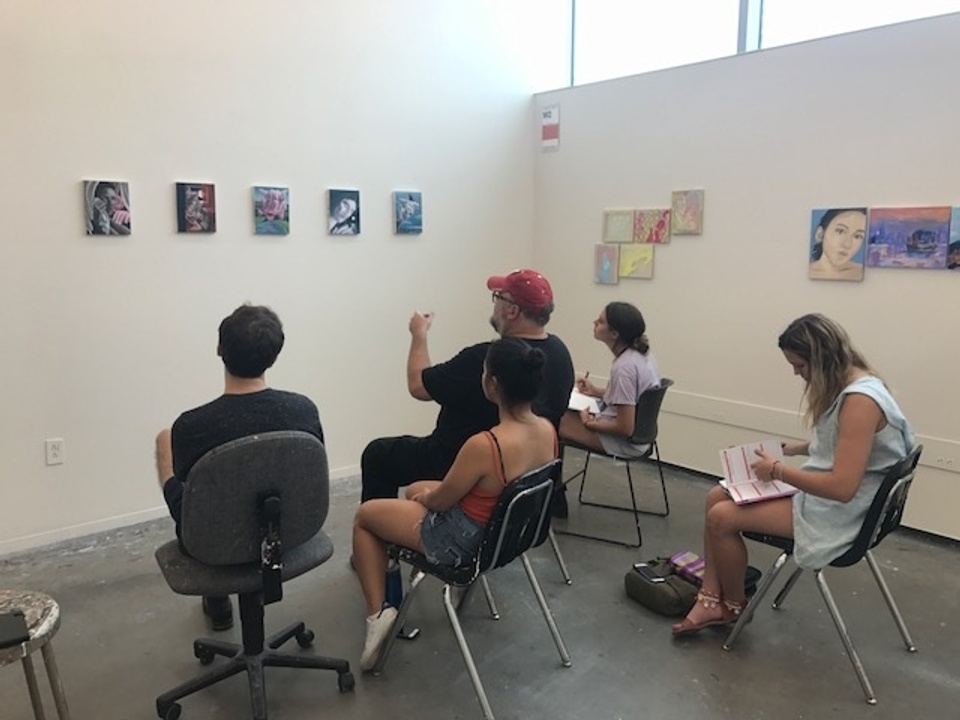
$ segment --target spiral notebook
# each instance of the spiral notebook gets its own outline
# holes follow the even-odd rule
[[[750,466],[758,459],[755,451],[759,449],[778,460],[783,460],[782,446],[779,440],[770,437],[758,442],[722,449],[720,453],[724,479],[719,482],[726,490],[735,503],[741,505],[792,495],[799,491],[793,485],[780,481],[760,481]]]

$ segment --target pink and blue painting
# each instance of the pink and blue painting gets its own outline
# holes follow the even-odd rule
[[[289,231],[290,212],[289,197],[289,189],[285,187],[254,186],[253,191],[255,235],[287,235]]]
[[[594,282],[598,284],[607,284],[611,285],[619,283],[619,244],[597,243],[594,247]]]
[[[947,268],[953,270],[960,270],[960,207],[952,207],[949,241],[947,259]]]
[[[941,269],[946,267],[950,231],[951,207],[870,208],[869,227],[866,266],[871,267]]]

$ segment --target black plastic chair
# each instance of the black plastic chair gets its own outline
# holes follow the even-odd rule
[[[352,691],[355,681],[346,660],[315,655],[278,653],[277,648],[294,637],[302,648],[310,647],[315,635],[300,621],[265,639],[264,605],[282,599],[282,583],[326,562],[333,554],[333,544],[321,529],[329,509],[329,484],[327,460],[323,444],[314,436],[304,432],[282,431],[241,438],[209,451],[192,468],[185,484],[182,511],[182,541],[189,555],[183,553],[176,539],[158,548],[155,556],[166,581],[174,592],[185,595],[208,596],[238,594],[243,646],[214,639],[194,640],[194,654],[204,666],[212,663],[216,655],[230,660],[156,698],[157,715],[165,720],[176,720],[182,712],[178,700],[238,673],[247,672],[254,720],[267,720],[264,668],[270,666],[336,670],[340,692]]]
[[[640,524],[640,514],[648,514],[663,517],[669,515],[670,509],[657,441],[659,413],[665,393],[673,383],[672,379],[663,378],[658,387],[643,392],[637,400],[634,433],[628,440],[635,445],[649,445],[648,450],[642,456],[626,457],[610,454],[564,439],[561,451],[562,456],[567,447],[572,447],[586,452],[583,468],[562,482],[566,486],[578,477],[582,478],[578,494],[578,501],[581,505],[632,512],[637,534],[637,543],[563,529],[555,529],[556,534],[584,538],[638,549],[642,544],[642,534]],[[599,455],[621,461],[625,464],[631,503],[630,507],[589,501],[584,499],[584,492],[591,455]],[[652,457],[658,470],[663,500],[663,511],[638,509],[631,469],[633,462],[650,460]]]
[[[910,653],[917,649],[871,550],[888,534],[899,526],[909,490],[923,447],[918,445],[912,452],[887,471],[867,513],[860,531],[850,549],[829,564],[833,567],[850,567],[865,558],[898,628],[905,646]],[[778,548],[782,551],[771,567],[724,643],[724,650],[730,650],[786,562],[793,555],[794,543],[792,538],[746,532],[743,537]],[[812,570],[819,589],[862,687],[867,703],[876,705],[876,697],[859,656],[856,651],[823,573],[824,568]],[[797,567],[773,602],[773,609],[779,609],[804,570]]]
[[[442,591],[443,603],[486,720],[493,720],[494,716],[458,618],[459,606],[464,606],[478,580],[482,584],[493,619],[500,619],[485,574],[509,563],[519,556],[565,668],[571,666],[570,657],[530,563],[524,552],[546,540],[550,518],[549,513],[550,499],[555,487],[553,476],[554,468],[559,461],[555,460],[510,482],[501,494],[485,531],[478,557],[473,565],[457,568],[440,566],[430,563],[425,556],[407,548],[396,546],[390,548],[390,555],[409,564],[416,570],[394,622],[394,629],[403,627],[413,599],[420,584],[426,575],[434,576],[444,583]],[[373,670],[374,674],[381,674],[398,634],[392,630]],[[452,595],[453,587],[466,588],[466,599],[455,605]]]

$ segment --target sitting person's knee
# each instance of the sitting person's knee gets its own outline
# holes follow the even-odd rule
[[[736,524],[737,508],[735,504],[731,502],[717,502],[708,508],[706,515],[706,528],[708,533],[715,534],[720,534],[732,532],[740,532]]]

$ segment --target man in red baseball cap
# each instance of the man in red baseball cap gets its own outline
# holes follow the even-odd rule
[[[366,446],[361,459],[362,502],[375,498],[396,498],[399,488],[420,479],[443,479],[463,443],[472,435],[492,427],[498,422],[496,406],[484,397],[481,381],[488,340],[465,348],[448,361],[434,365],[430,360],[427,337],[435,316],[416,312],[409,322],[411,341],[407,365],[408,392],[417,400],[438,402],[440,408],[434,432],[425,437],[403,436],[375,439]],[[534,405],[535,412],[549,419],[558,429],[560,420],[567,408],[574,381],[573,363],[564,342],[544,329],[554,309],[552,289],[547,279],[535,270],[524,269],[487,279],[487,287],[492,290],[493,311],[489,322],[501,337],[517,337],[542,350],[547,358],[543,388]]]

